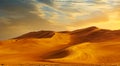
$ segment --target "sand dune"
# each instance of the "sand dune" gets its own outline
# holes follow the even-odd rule
[[[13,39],[17,39],[28,38],[51,38],[54,34],[55,36],[55,32],[53,31],[39,31],[37,32],[31,32],[18,37],[17,37]]]
[[[100,42],[113,41],[119,41],[120,39],[120,30],[113,30],[115,31],[104,29],[100,29],[96,27],[90,27],[88,28],[76,30],[71,32],[72,39],[72,43],[75,44],[81,43],[84,42]]]
[[[48,39],[42,38],[44,39],[37,39],[33,38],[29,39],[16,39],[1,41],[0,44],[1,44],[0,49],[1,57],[0,55],[0,60],[3,60],[4,58],[5,62],[9,62],[10,59],[10,62],[15,59],[14,63],[15,62],[16,62],[17,59],[17,62],[24,61],[25,61],[26,58],[26,61],[39,60],[41,60],[43,56],[51,52],[53,52],[61,49],[67,46],[70,41],[70,36],[66,34],[61,34],[57,33],[51,38],[46,38]],[[4,62],[2,61],[0,61],[0,62]],[[59,38],[61,39],[58,39]]]
[[[120,48],[119,50],[120,46],[120,42],[113,43],[111,42],[104,42],[100,43],[84,43],[72,46],[63,50],[66,51],[67,51],[68,55],[67,53],[66,56],[62,58],[50,59],[48,60],[51,61],[62,63],[82,63],[89,64],[87,63],[91,64],[95,64],[108,63],[120,63],[120,57],[119,59],[120,53],[119,54]],[[63,52],[64,54],[66,53],[64,52]]]
[[[65,31],[59,32],[47,31],[43,31],[28,33],[14,39],[4,40],[5,41],[0,41],[0,63],[76,63],[92,64],[111,63],[120,63],[120,57],[119,59],[120,53],[119,54],[120,48],[120,31],[118,30],[113,31],[104,29],[100,29],[96,27],[88,27],[90,28],[81,29],[73,31]]]

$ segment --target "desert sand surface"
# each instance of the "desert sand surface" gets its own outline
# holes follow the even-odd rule
[[[76,30],[74,31],[52,32],[54,31],[48,31],[33,32],[31,33],[25,34],[16,38],[11,39],[7,40],[0,41],[0,63],[14,64],[21,63],[38,63],[42,64],[49,63],[47,64],[62,63],[68,63],[91,64],[119,64],[120,62],[120,31],[118,30],[111,31],[113,30],[100,29],[96,27],[88,27],[88,28]],[[39,37],[37,36],[38,34],[39,36]]]

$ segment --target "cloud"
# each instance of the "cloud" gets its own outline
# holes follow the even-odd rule
[[[110,24],[110,21],[113,25],[112,21],[114,22],[118,22],[115,24],[119,24],[120,16],[120,1],[118,0],[63,0],[65,1],[59,0],[0,0],[0,32],[1,30],[0,39],[2,39],[9,38],[17,36],[25,33],[28,32],[42,30],[55,30],[57,31],[62,30],[66,30],[77,29],[82,27],[87,26],[98,24],[98,23],[102,25],[104,23],[106,24],[104,25]],[[119,21],[116,21],[117,20]]]
[[[0,35],[0,39],[5,39],[12,38],[18,36],[27,32],[35,31],[44,30],[52,30],[53,28],[53,31],[55,27],[58,27],[54,30],[58,30],[61,29],[59,25],[55,26],[57,25],[53,25],[53,24],[42,17],[39,15],[43,14],[41,9],[39,8],[41,7],[40,4],[41,3],[39,3],[35,0],[11,0],[13,1],[7,0],[0,0],[0,31],[1,31]]]
[[[48,5],[51,5],[52,7],[53,3],[53,0],[36,0],[39,2],[44,3]]]

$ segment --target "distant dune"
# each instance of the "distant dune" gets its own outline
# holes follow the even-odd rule
[[[85,29],[80,29],[73,31],[63,31],[59,32],[49,31],[45,31],[31,32],[15,38],[7,40],[1,41],[0,42],[0,63],[72,63],[97,64],[105,63],[109,64],[114,63],[120,63],[120,57],[119,59],[120,53],[119,54],[120,48],[120,30],[110,30],[102,29],[92,26],[94,27],[83,28]]]
[[[55,32],[53,31],[40,31],[38,32],[31,32],[23,35],[15,38],[16,39],[29,38],[51,38],[54,34],[55,36]]]
[[[76,43],[89,42],[98,42],[111,41],[119,41],[120,39],[120,30],[113,30],[115,31],[104,29],[100,29],[96,27],[90,27],[88,28],[76,30],[71,32],[73,45],[74,43],[78,44]]]
[[[120,36],[120,30],[116,30],[112,31],[114,30],[100,29],[94,26],[86,28],[83,29],[80,29],[72,31],[63,31],[59,32],[49,31],[45,31],[31,32],[15,38],[13,39],[22,39],[29,38],[27,39],[34,38],[50,38],[54,36],[56,32],[57,33],[68,34],[71,36],[71,40],[72,44],[75,44],[85,42],[101,42],[105,41],[109,40],[107,41],[112,40],[113,41],[114,40],[118,40],[119,42]],[[102,39],[105,38],[107,39]]]

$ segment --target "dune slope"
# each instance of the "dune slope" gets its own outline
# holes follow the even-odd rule
[[[38,62],[37,61],[42,59],[44,55],[45,56],[46,54],[50,54],[52,52],[56,51],[61,50],[61,49],[66,47],[70,41],[70,36],[67,34],[59,33],[55,33],[55,35],[51,38],[49,38],[45,39],[47,38],[38,39],[34,38],[28,39],[24,38],[26,39],[16,39],[1,41],[0,44],[0,54],[1,52],[0,56],[0,60],[3,60],[1,61],[0,62],[0,63],[15,62],[23,62],[34,61]],[[61,39],[58,39],[59,38]]]
[[[99,43],[84,43],[72,46],[65,49],[63,50],[66,51],[67,51],[68,54],[64,57],[63,58],[47,59],[50,61],[62,63],[80,63],[91,64],[95,64],[108,63],[112,64],[113,63],[120,63],[120,57],[119,59],[120,53],[119,54],[120,48],[119,50],[120,46],[120,42],[113,42],[115,43],[109,42],[101,42]],[[64,52],[63,52],[64,55],[66,53]]]

